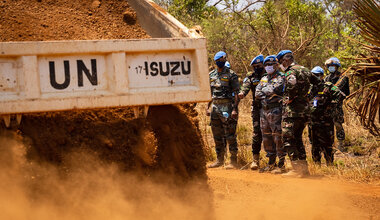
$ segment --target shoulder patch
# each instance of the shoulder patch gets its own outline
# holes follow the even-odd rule
[[[289,76],[292,72],[291,71],[287,71],[285,74],[285,76]]]

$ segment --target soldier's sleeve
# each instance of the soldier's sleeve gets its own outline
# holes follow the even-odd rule
[[[252,85],[251,81],[251,77],[247,74],[247,78],[246,76],[245,79],[243,81],[242,88],[241,86],[240,93],[241,91],[244,95],[244,96],[248,95],[248,94],[251,89],[251,85]]]
[[[212,70],[209,74],[209,79],[210,89],[211,95],[212,93],[212,89],[211,82],[211,78]]]
[[[289,94],[289,99],[292,100],[296,97],[297,93],[297,81],[296,72],[294,72],[298,70],[290,70],[286,73],[285,80],[285,88],[287,92],[288,96]]]
[[[235,91],[233,92],[238,93],[240,88],[239,80],[237,74],[231,71],[230,86],[231,84],[232,91]]]
[[[332,86],[331,89],[331,93],[330,91],[332,103],[338,103],[342,102],[345,98],[346,97],[345,93],[344,93],[339,89],[340,88],[336,86]]]
[[[273,86],[273,90],[276,95],[278,95],[282,96],[282,95],[284,91],[284,77],[281,76],[276,78],[278,79],[277,81]]]
[[[261,80],[258,85],[256,87],[255,94],[255,98],[258,100],[264,99],[265,97],[265,93],[262,91],[263,87],[263,83]]]
[[[342,80],[342,81],[339,86],[339,89],[347,96],[351,95],[350,94],[349,82],[349,78],[345,76]]]

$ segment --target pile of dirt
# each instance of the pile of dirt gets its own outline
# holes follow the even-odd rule
[[[67,40],[86,40],[109,39],[133,39],[150,38],[137,22],[136,14],[126,1],[116,0],[14,0],[0,0],[0,41],[44,41]]]
[[[134,119],[132,108],[122,108],[99,110],[80,110],[55,113],[45,113],[24,115],[19,129],[27,147],[27,159],[41,163],[47,162],[62,168],[66,173],[71,171],[66,161],[72,161],[72,155],[81,152],[98,157],[106,164],[116,164],[122,171],[139,171],[143,174],[159,172],[174,177],[181,177],[179,181],[197,178],[206,179],[206,163],[201,135],[193,120],[186,115],[178,106],[152,106],[149,111],[147,118]]]

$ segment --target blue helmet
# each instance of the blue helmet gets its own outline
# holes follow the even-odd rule
[[[335,57],[333,57],[329,58],[328,60],[326,60],[325,64],[326,66],[331,65],[333,65],[341,67],[341,64],[339,59]]]
[[[292,51],[288,50],[282,50],[277,54],[276,58],[279,60],[286,54],[291,53],[292,55]]]
[[[323,67],[322,69],[320,66],[317,66],[315,67],[310,71],[314,74],[317,75],[323,75],[324,73]]]
[[[265,58],[263,63],[265,64],[266,62],[270,62],[277,63],[278,62],[278,58],[277,60],[276,55],[272,55],[268,56]]]
[[[263,63],[264,59],[264,56],[261,54],[257,56],[251,61],[250,65],[261,63]]]
[[[231,66],[229,62],[227,61],[226,60],[225,66],[228,68],[232,67]]]
[[[214,61],[215,61],[223,57],[226,57],[227,55],[224,51],[220,51],[216,53],[214,57]]]

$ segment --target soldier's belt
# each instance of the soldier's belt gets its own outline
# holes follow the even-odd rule
[[[216,99],[212,100],[212,103],[215,104],[221,104],[232,103],[232,100],[230,99]]]
[[[264,105],[261,107],[265,110],[269,110],[275,108],[281,107],[281,104],[279,103],[270,103],[266,105]]]

